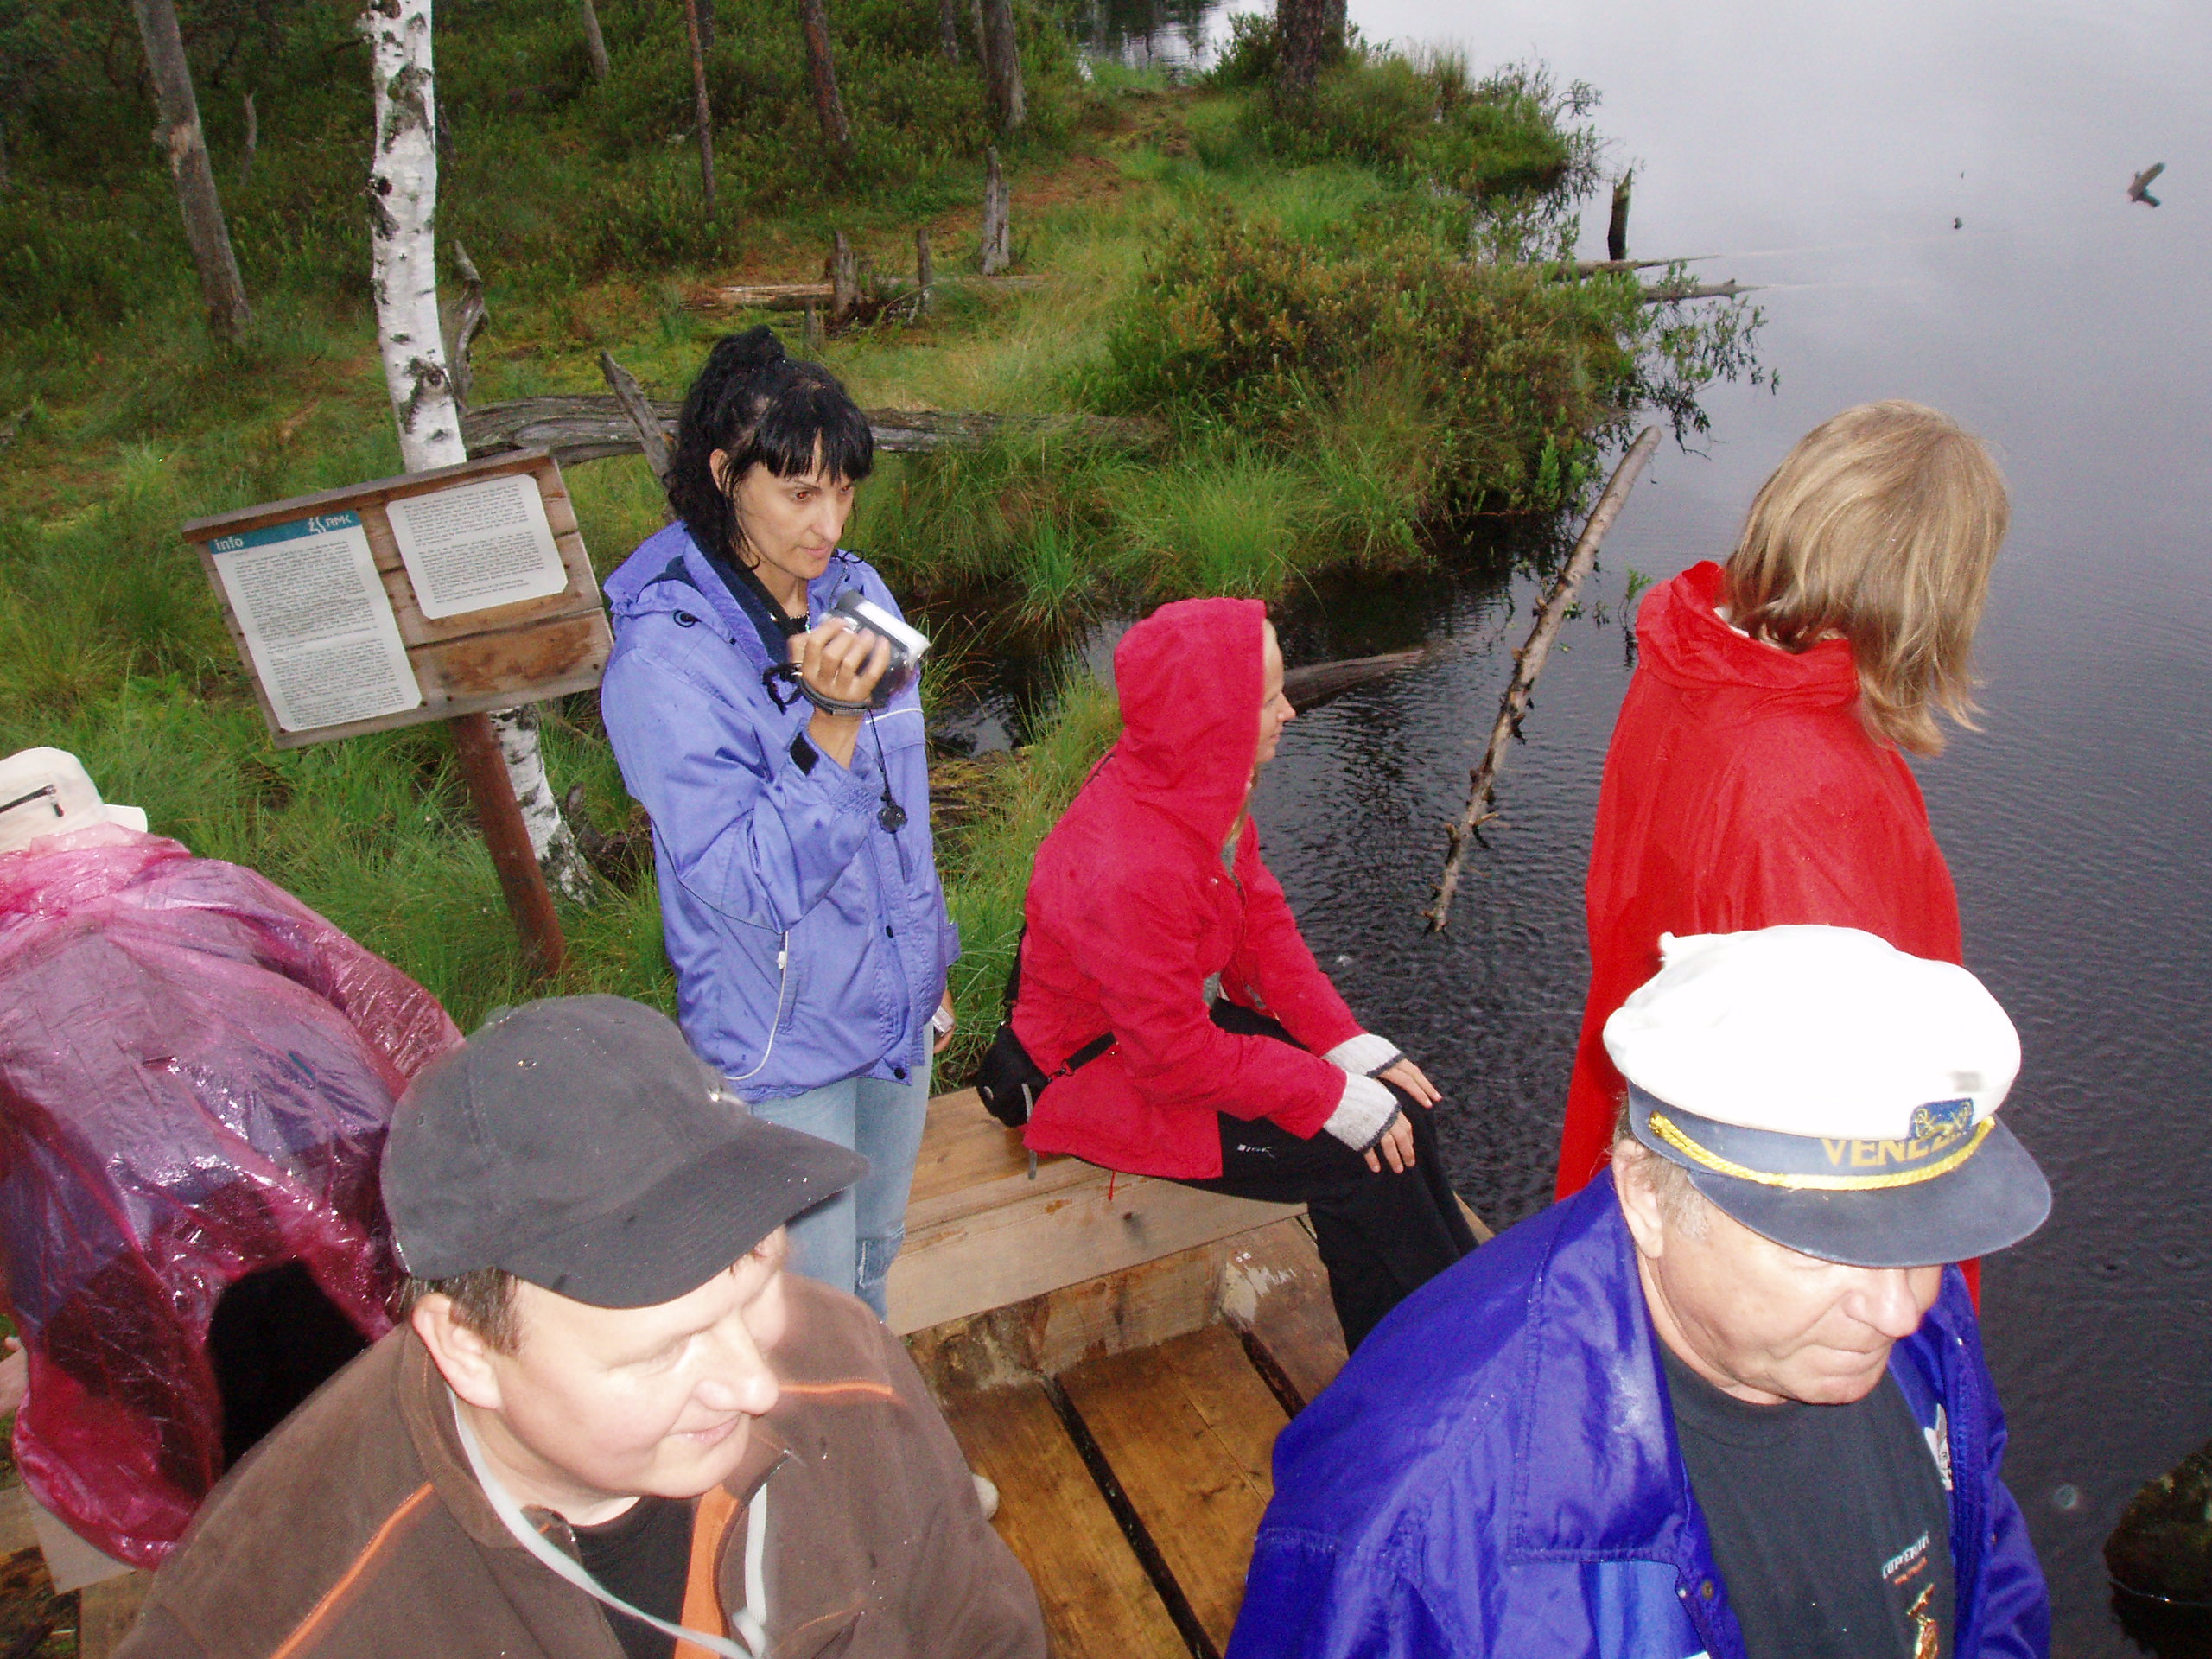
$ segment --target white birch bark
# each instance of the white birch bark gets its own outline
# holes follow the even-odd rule
[[[372,0],[357,22],[372,53],[375,134],[368,192],[372,222],[372,277],[379,346],[406,470],[415,473],[461,463],[467,459],[443,345],[437,304],[435,248],[437,166],[432,43],[432,0]],[[490,715],[534,850],[553,890],[581,903],[593,893],[588,868],[544,773],[536,709],[524,708]]]

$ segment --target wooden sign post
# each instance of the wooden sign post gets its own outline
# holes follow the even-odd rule
[[[556,464],[543,450],[525,450],[194,520],[181,532],[199,549],[277,748],[290,748],[438,720],[451,721],[461,764],[509,910],[541,974],[558,973],[566,956],[561,929],[486,713],[596,687],[613,644],[596,581]]]

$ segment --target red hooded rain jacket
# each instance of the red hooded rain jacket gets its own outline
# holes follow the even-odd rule
[[[1717,616],[1723,572],[1709,561],[1694,566],[1646,598],[1637,617],[1638,663],[1614,731],[1602,784],[1586,897],[1592,971],[1564,1130],[1557,1190],[1562,1198],[1580,1190],[1608,1156],[1617,1103],[1624,1085],[1601,1041],[1605,1020],[1659,968],[1658,938],[1808,923],[1865,929],[1915,956],[1959,963],[1961,932],[1955,891],[1913,775],[1898,753],[1873,741],[1858,717],[1859,682],[1849,644],[1835,639],[1795,655],[1737,633]]]
[[[1320,1056],[1362,1030],[1303,941],[1281,889],[1262,861],[1254,825],[1243,813],[1259,740],[1264,607],[1255,601],[1207,598],[1165,605],[1124,636],[1114,658],[1125,732],[1039,849],[1026,902],[1027,930],[1014,1027],[1034,1059],[1048,1071],[1108,1030],[1117,1040],[1105,1054],[1043,1090],[1027,1132],[1027,1145],[1127,1172],[1186,1179],[1215,1177],[1222,1171],[1217,1114],[1268,1119],[1301,1138],[1314,1135],[1342,1100],[1345,1074]],[[1304,1046],[1228,1033],[1209,1020],[1208,982],[1215,975],[1229,999],[1273,1016]],[[1235,830],[1233,866],[1224,855]]]

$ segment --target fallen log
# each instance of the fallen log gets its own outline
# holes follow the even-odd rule
[[[1467,847],[1481,826],[1497,817],[1492,804],[1497,779],[1511,742],[1518,737],[1535,681],[1582,582],[1594,563],[1600,543],[1659,439],[1661,429],[1654,425],[1643,429],[1620,461],[1591,514],[1572,554],[1539,607],[1536,620],[1525,644],[1515,652],[1516,670],[1506,690],[1483,759],[1471,775],[1471,795],[1457,822],[1447,828],[1448,852],[1434,898],[1423,913],[1431,933],[1445,929]]]
[[[462,433],[471,458],[525,447],[546,448],[563,465],[641,452],[641,441],[630,413],[614,396],[586,394],[541,397],[488,404],[463,411]],[[979,449],[1002,437],[1069,436],[1114,448],[1142,451],[1164,440],[1162,427],[1139,418],[878,409],[866,411],[878,448],[893,454]],[[681,404],[671,399],[643,399],[641,404],[671,438]]]
[[[811,306],[828,306],[835,302],[834,284],[825,281],[814,283],[730,284],[695,290],[684,302],[686,309],[709,311],[742,309],[804,310]],[[962,285],[992,290],[1027,290],[1043,286],[1052,279],[1044,275],[991,276],[941,275],[935,276],[932,288]],[[912,279],[901,276],[880,278],[874,286],[889,295],[901,294],[917,286]]]
[[[1367,657],[1332,661],[1287,670],[1284,677],[1283,692],[1297,712],[1304,713],[1357,687],[1427,660],[1431,653],[1424,646]]]
[[[1722,283],[1661,285],[1645,289],[1643,295],[1643,303],[1653,304],[1708,298],[1732,298],[1758,290],[1760,285],[1745,285],[1731,279]]]
[[[633,376],[606,351],[599,357],[602,372],[615,400],[639,439],[642,452],[655,477],[664,483],[671,469],[671,455],[668,429]]]

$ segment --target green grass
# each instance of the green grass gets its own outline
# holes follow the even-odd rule
[[[938,1069],[941,1077],[965,1077],[982,1058],[1002,1015],[1004,988],[1023,922],[1022,903],[1035,850],[1121,729],[1120,711],[1109,692],[1087,676],[1068,683],[1038,726],[1033,742],[993,780],[989,808],[973,831],[940,855],[950,910],[962,934],[963,955],[953,972],[952,990],[963,1022]]]
[[[1643,403],[1691,417],[1700,378],[1744,369],[1740,335],[1647,316],[1624,287],[1463,271],[1465,249],[1550,250],[1572,190],[1529,197],[1535,151],[1577,156],[1579,110],[1523,73],[1479,83],[1445,61],[1357,55],[1295,120],[1248,86],[1192,87],[1106,65],[1085,80],[1049,16],[1023,13],[1033,130],[1007,147],[1021,267],[1051,280],[1020,293],[949,285],[929,320],[834,339],[825,359],[864,404],[1037,413],[1131,412],[1166,435],[1143,454],[1059,435],[963,454],[884,458],[847,538],[876,559],[940,645],[925,696],[939,707],[989,654],[1067,643],[1096,618],[1185,594],[1280,594],[1329,573],[1417,570],[1460,513],[1554,514],[1581,492],[1592,444]],[[236,347],[207,340],[167,174],[143,140],[151,112],[105,81],[95,23],[57,0],[25,0],[45,66],[29,117],[9,128],[16,189],[0,200],[0,419],[29,410],[0,463],[0,752],[46,742],[78,751],[110,798],[146,806],[157,831],[260,870],[429,986],[464,1026],[531,991],[444,734],[434,726],[283,753],[270,746],[182,520],[399,471],[369,313],[361,190],[369,98],[342,15],[302,12],[276,50],[249,38],[219,86],[202,62],[202,107],[256,320]],[[822,166],[789,6],[721,0],[714,73],[726,212],[702,216],[678,35],[659,0],[600,0],[617,73],[590,84],[567,0],[454,0],[440,9],[441,98],[453,131],[439,216],[488,277],[493,321],[475,350],[477,401],[602,389],[596,356],[609,350],[657,392],[679,392],[718,334],[751,321],[686,308],[702,278],[811,276],[836,228],[884,270],[905,270],[917,224],[932,226],[941,272],[972,260],[985,126],[971,41],[957,68],[936,56],[934,10],[878,0],[838,3],[839,69],[861,149],[849,168]],[[1112,701],[1085,679],[1029,721],[1036,741],[989,781],[988,810],[940,842],[949,893],[969,950],[954,976],[965,1025],[945,1078],[959,1078],[991,1033],[1033,849],[1113,734]],[[560,987],[673,1000],[652,876],[565,913],[572,963]],[[664,519],[658,486],[634,457],[567,469],[584,537],[603,575]],[[604,830],[626,827],[632,812],[588,694],[546,711],[548,769]],[[237,91],[259,88],[263,147],[250,185],[237,187]]]

